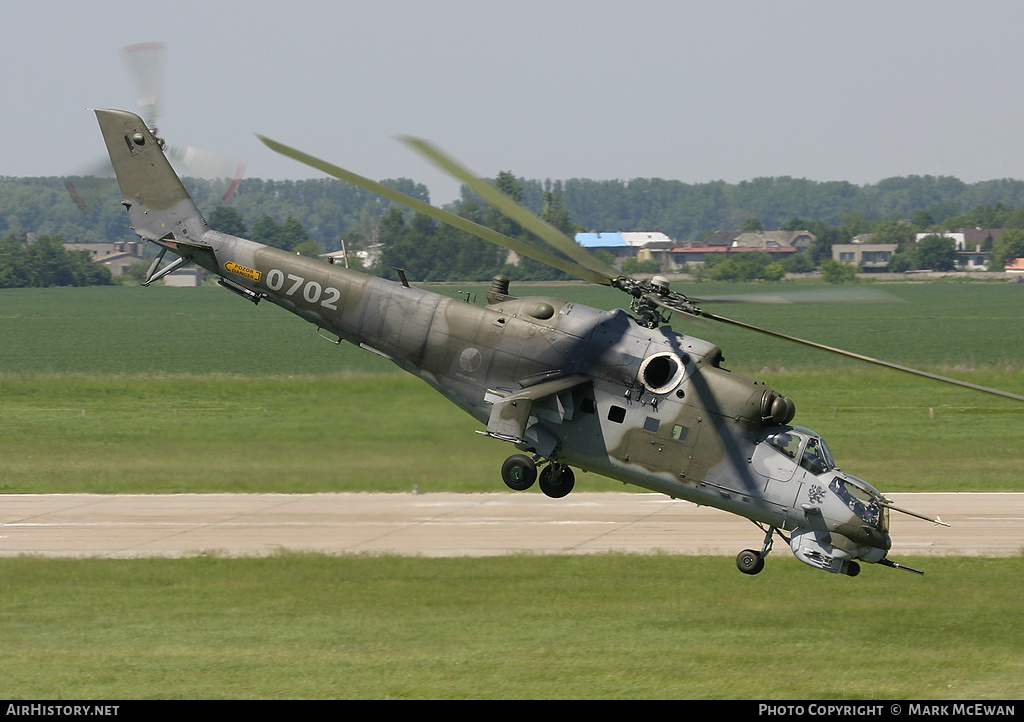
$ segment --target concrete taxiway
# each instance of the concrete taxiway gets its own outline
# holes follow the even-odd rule
[[[517,554],[576,554],[609,552],[734,555],[743,548],[760,548],[762,533],[747,520],[716,510],[650,493],[576,493],[557,501],[536,493],[335,494],[29,495],[0,495],[0,556],[95,557],[118,558],[191,556],[206,553],[252,557],[288,551],[340,554],[373,553],[437,557]],[[892,512],[893,557],[920,555],[1007,556],[1024,551],[1024,494],[1010,493],[891,494],[896,506],[939,517],[953,525],[949,528]]]

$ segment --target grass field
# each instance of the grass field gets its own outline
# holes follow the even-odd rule
[[[5,641],[0,647],[0,697],[7,699],[510,698],[865,700],[1020,699],[1024,692],[1024,618],[1019,601],[1024,593],[1024,559],[947,559],[922,578],[895,572],[848,578],[813,572],[794,560],[779,558],[768,574],[748,578],[714,558],[621,555],[445,559],[285,556],[264,559],[98,560],[0,560],[0,615]]]
[[[479,425],[418,381],[397,371],[385,360],[347,344],[336,346],[316,337],[313,327],[268,304],[253,307],[218,288],[13,289],[0,292],[0,453],[7,460],[0,481],[2,492],[405,491],[418,484],[422,490],[480,491],[501,488],[497,472],[510,447],[472,433]],[[821,432],[830,443],[841,466],[887,491],[1020,490],[1018,448],[1024,425],[1023,404],[907,376],[730,328],[709,328],[680,320],[676,328],[715,333],[731,367],[765,381],[797,402],[797,422]],[[1024,316],[1024,287],[1017,283],[935,283],[863,284],[845,290],[804,283],[751,286],[697,285],[699,295],[757,291],[833,301],[791,305],[751,304],[729,306],[728,316],[991,386],[1024,394],[1024,334],[1014,330]],[[610,289],[568,283],[517,291],[562,295],[608,308],[622,298]],[[587,477],[592,488],[612,488],[611,482]],[[454,296],[462,286],[440,286]]]
[[[408,375],[373,374],[287,377],[212,375],[0,375],[0,455],[5,461],[0,480],[0,493],[96,492],[107,493],[390,491],[495,491],[504,490],[498,471],[511,446],[473,433],[481,426],[420,381]],[[840,378],[825,369],[764,374],[765,381],[797,400],[797,421],[824,434],[842,467],[874,483],[884,491],[1021,491],[1018,450],[1024,419],[1024,405],[1007,400],[982,398],[966,390],[942,391],[944,405],[935,405],[932,384],[906,381],[900,373],[854,368]],[[577,482],[588,490],[622,489],[620,484],[589,474]],[[967,372],[995,385],[1009,385],[1017,374]]]
[[[1019,699],[1024,693],[1024,558],[931,560],[925,578],[898,572],[842,577],[816,572],[781,553],[767,574],[746,578],[720,558],[615,555],[478,559],[282,556],[267,559],[91,560],[0,559],[0,699],[289,698]],[[264,492],[454,490],[501,490],[498,468],[510,447],[472,433],[478,424],[423,385],[372,354],[316,339],[312,327],[265,303],[255,307],[217,289],[117,288],[0,290],[0,492]],[[1022,491],[1019,455],[1024,405],[852,363],[731,329],[677,322],[676,328],[717,340],[731,367],[764,380],[797,401],[797,421],[824,434],[842,467],[887,491]],[[872,284],[883,301],[721,307],[725,316],[1024,394],[1024,288],[1017,283]],[[622,299],[610,290],[569,284],[536,290],[610,308]],[[622,487],[592,475],[577,481],[590,491]],[[693,295],[767,290],[701,285]],[[822,286],[781,286],[816,298]]]
[[[393,370],[389,362],[347,344],[336,346],[316,337],[314,327],[267,303],[256,306],[218,288],[123,287],[0,289],[0,373],[213,373],[281,375]],[[700,296],[786,293],[805,302],[790,304],[706,304],[713,311],[768,328],[899,363],[943,369],[994,367],[1020,370],[1024,362],[1024,334],[1016,332],[1024,312],[1024,283],[935,281],[930,283],[879,283],[842,287],[805,283],[746,285],[677,283],[679,289]],[[727,326],[677,318],[674,329],[715,341],[723,350],[729,367],[742,372],[813,365],[851,367],[857,363]],[[629,298],[612,289],[577,283],[530,287],[513,285],[513,293],[553,295],[605,308],[621,306]],[[452,297],[465,288],[483,297],[483,284],[432,286]]]

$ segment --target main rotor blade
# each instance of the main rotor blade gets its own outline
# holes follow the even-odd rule
[[[906,303],[903,299],[876,287],[859,285],[843,286],[834,285],[824,289],[788,288],[771,293],[743,293],[694,297],[689,297],[696,303],[732,303],[755,304],[808,304],[831,303]]]
[[[701,310],[697,309],[694,315],[728,324],[774,337],[854,359],[934,380],[1024,402],[1024,396],[935,374],[849,351],[792,336],[760,327]],[[666,304],[661,304],[670,310],[677,310]]]
[[[510,237],[395,190],[265,137],[257,134],[260,140],[272,150],[318,169],[334,177],[370,191],[445,223],[550,266],[569,274],[600,285],[612,285],[609,277]]]
[[[488,182],[477,176],[425,140],[408,136],[404,136],[399,139],[429,159],[442,170],[459,180],[506,216],[572,259],[582,266],[613,279],[621,275],[618,270],[586,251],[571,238],[544,220],[523,207]]]

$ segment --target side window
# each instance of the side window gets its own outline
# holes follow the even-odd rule
[[[767,439],[768,443],[781,453],[792,459],[796,459],[797,454],[802,440],[797,435],[787,432],[781,432],[772,436]]]
[[[814,474],[822,474],[827,468],[815,439],[810,438],[800,460],[800,465],[809,471]]]
[[[614,405],[610,407],[608,414],[608,419],[615,423],[623,423],[626,413],[625,408]]]

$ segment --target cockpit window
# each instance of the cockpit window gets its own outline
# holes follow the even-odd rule
[[[824,441],[819,438],[811,438],[808,441],[800,460],[800,465],[812,473],[818,475],[834,468],[834,463],[830,452]]]
[[[876,497],[847,479],[835,477],[829,487],[852,511],[868,525],[884,531],[887,526],[887,517],[885,508],[880,506]]]
[[[770,445],[788,457],[795,460],[801,443],[801,438],[794,434],[787,432],[780,432],[770,436],[767,440]]]

